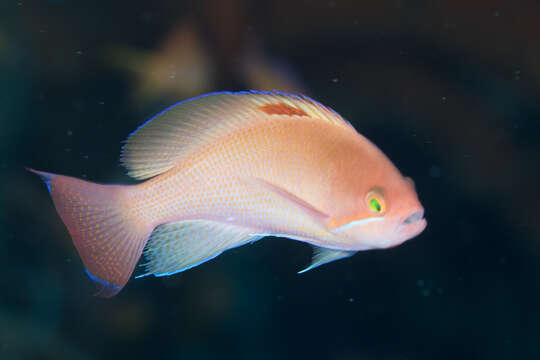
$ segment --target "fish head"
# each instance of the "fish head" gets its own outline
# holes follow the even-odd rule
[[[427,227],[427,222],[424,216],[424,209],[419,200],[412,179],[402,176],[396,168],[391,176],[377,177],[376,181],[367,181],[359,187],[360,190],[355,192],[354,199],[354,214],[334,221],[330,227],[332,232],[342,238],[351,250],[381,249],[394,247],[420,234]]]

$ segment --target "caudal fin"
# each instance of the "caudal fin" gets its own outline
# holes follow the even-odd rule
[[[101,185],[66,176],[59,175],[28,169],[41,177],[47,185],[55,206],[70,234],[89,276],[101,288],[95,296],[110,297],[116,295],[128,281],[140,257],[147,240],[152,230],[152,226],[134,215],[129,206],[129,187],[116,185]]]

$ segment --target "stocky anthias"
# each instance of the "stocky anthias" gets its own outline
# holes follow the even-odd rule
[[[56,208],[70,234],[91,279],[101,286],[97,295],[108,297],[117,294],[129,279],[144,250],[146,275],[165,276],[189,269],[215,257],[224,251],[272,235],[307,242],[315,247],[312,264],[302,272],[328,262],[350,256],[358,251],[393,247],[421,233],[427,224],[412,181],[404,176],[381,151],[334,111],[307,97],[276,92],[215,92],[185,101],[168,108],[145,123],[128,137],[120,159],[131,177],[146,181],[136,185],[101,185],[70,177],[33,170],[46,182]]]

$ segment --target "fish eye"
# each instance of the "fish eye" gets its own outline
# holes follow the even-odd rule
[[[366,200],[368,207],[370,211],[378,215],[384,215],[386,208],[383,195],[381,191],[376,189],[371,189],[366,196]]]

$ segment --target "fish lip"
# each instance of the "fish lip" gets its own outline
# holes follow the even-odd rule
[[[424,219],[424,210],[422,209],[417,211],[416,211],[407,216],[401,223],[403,225],[409,225],[414,224]]]
[[[424,231],[427,226],[427,218],[423,217],[413,222],[409,222],[401,221],[395,229],[396,233],[402,233],[406,234],[408,240],[417,236]]]
[[[413,223],[402,225],[403,229],[404,228],[408,231],[410,231],[410,238],[414,237],[418,235],[424,231],[427,226],[427,221],[425,218],[421,218],[421,219]]]
[[[408,224],[404,224],[403,221],[394,229],[393,235],[397,237],[398,241],[393,241],[390,245],[380,246],[380,248],[388,249],[393,248],[399,246],[408,241],[416,237],[424,231],[427,226],[427,219],[423,218],[415,222]]]

